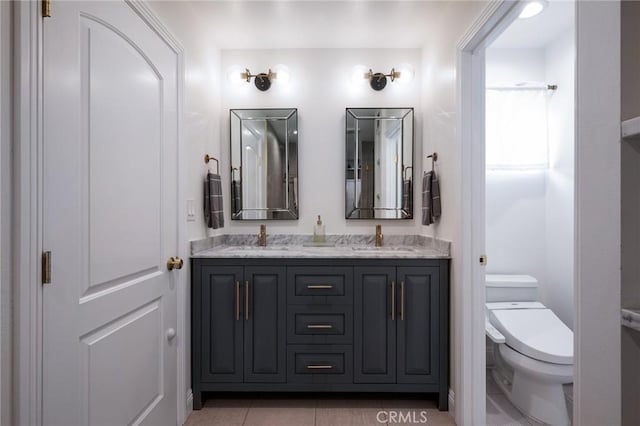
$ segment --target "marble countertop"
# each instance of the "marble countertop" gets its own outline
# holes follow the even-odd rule
[[[327,242],[323,244],[314,244],[308,235],[278,235],[268,236],[266,248],[257,246],[256,237],[251,235],[225,235],[204,241],[192,242],[192,258],[334,258],[373,259],[377,258],[394,259],[445,259],[450,258],[449,242],[422,236],[399,236],[393,235],[385,236],[385,245],[381,247],[375,247],[373,237],[368,235],[335,235],[327,236]]]

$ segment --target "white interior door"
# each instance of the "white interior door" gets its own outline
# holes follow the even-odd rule
[[[178,255],[177,232],[177,56],[125,1],[55,1],[51,17],[44,20],[44,129],[44,193],[43,248],[52,252],[52,280],[43,289],[43,424],[50,426],[151,424],[156,425],[177,424],[177,387],[176,288],[179,272],[167,270],[167,258]]]

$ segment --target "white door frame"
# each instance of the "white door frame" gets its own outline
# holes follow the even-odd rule
[[[14,123],[15,135],[14,139],[15,195],[12,216],[14,235],[13,251],[14,255],[14,328],[14,423],[24,425],[42,425],[42,293],[40,260],[42,250],[43,188],[42,181],[43,164],[42,111],[42,80],[43,72],[42,59],[43,33],[40,1],[14,2],[14,34],[15,38],[14,75],[15,98]],[[162,39],[177,56],[178,124],[178,228],[177,235],[179,256],[188,260],[189,252],[186,223],[186,211],[181,206],[186,193],[184,175],[186,169],[183,120],[184,49],[142,0],[125,0],[136,12]],[[190,393],[186,368],[187,319],[186,314],[187,288],[189,267],[180,273],[177,296],[178,341],[177,356],[177,423],[182,424],[190,411],[187,402]],[[55,15],[55,1],[51,12]]]
[[[620,424],[621,419],[620,396],[621,389],[620,358],[620,93],[620,0],[601,1],[575,0],[575,20],[576,28],[575,186],[574,297],[575,303],[574,352],[574,425]],[[474,213],[483,205],[484,189],[484,48],[516,18],[524,0],[500,0],[490,3],[459,43],[457,68],[458,140],[461,151],[462,206],[458,230],[461,246],[460,267],[455,296],[460,302],[456,319],[456,344],[460,353],[456,381],[456,420],[459,425],[479,425],[486,419],[485,388],[484,271],[479,265],[485,224],[473,221]]]
[[[460,237],[461,254],[458,284],[455,288],[455,299],[461,301],[457,308],[459,313],[456,319],[456,344],[460,354],[457,363],[455,417],[459,425],[482,425],[486,420],[486,396],[485,309],[485,296],[484,269],[479,262],[479,257],[485,253],[485,223],[484,219],[485,191],[485,113],[484,109],[485,91],[485,50],[518,16],[524,5],[524,0],[498,0],[490,3],[457,44],[457,112],[458,143],[461,148],[461,178],[462,202],[458,233]]]

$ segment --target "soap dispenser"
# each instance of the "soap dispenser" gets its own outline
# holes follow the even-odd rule
[[[317,221],[314,227],[314,231],[313,238],[314,243],[324,243],[325,241],[325,227],[321,219],[321,215],[318,215]]]

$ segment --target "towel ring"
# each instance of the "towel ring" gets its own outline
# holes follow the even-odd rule
[[[410,169],[414,169],[413,168],[412,166],[408,166],[404,168],[403,173],[403,180],[406,180],[406,171]]]
[[[219,176],[219,160],[214,157],[207,154],[204,157],[204,162],[207,164],[212,160],[216,162],[217,170],[216,168],[217,172],[216,172]]]
[[[432,160],[432,166],[431,168],[433,172],[435,163],[438,159],[438,154],[437,152],[433,152],[432,154],[427,156],[427,158],[431,158]]]

